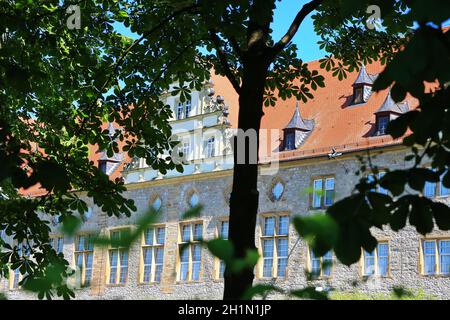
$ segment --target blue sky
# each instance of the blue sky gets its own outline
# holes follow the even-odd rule
[[[312,18],[311,20],[311,13],[303,22],[293,40],[293,42],[298,46],[298,54],[301,59],[305,61],[309,61],[321,58],[326,54],[325,51],[319,49],[319,45],[316,43],[321,39],[314,33]],[[278,41],[288,29],[290,25],[297,13],[305,3],[309,2],[311,0],[286,0],[284,1],[276,2],[277,6],[274,16],[274,20],[272,25],[274,41]]]
[[[293,39],[293,43],[297,44],[298,50],[298,56],[305,62],[321,58],[326,55],[325,51],[319,49],[319,45],[316,43],[321,39],[315,34],[311,17],[312,13],[304,20],[297,33]],[[274,16],[274,20],[271,26],[273,30],[273,38],[276,42],[283,36],[288,29],[295,16],[304,4],[311,0],[284,0],[276,2],[277,7]],[[116,27],[121,33],[136,39],[136,35],[132,33],[123,26],[117,24]],[[450,20],[449,20],[443,25],[450,25]]]
[[[320,38],[314,33],[311,15],[309,15],[303,22],[301,26],[293,40],[297,45],[299,49],[298,53],[300,58],[301,58],[305,61],[315,60],[324,56],[326,52],[319,50],[317,42]],[[274,21],[272,25],[273,33],[273,37],[275,41],[280,39],[288,29],[295,16],[304,4],[311,0],[285,0],[276,3],[277,5],[274,16]],[[136,34],[133,34],[122,25],[116,24],[115,26],[118,31],[125,35],[133,38],[137,38]]]

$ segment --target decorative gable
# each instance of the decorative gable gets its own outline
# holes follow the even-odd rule
[[[120,153],[115,153],[110,157],[108,156],[106,151],[104,150],[103,150],[98,161],[98,165],[99,169],[100,170],[106,174],[109,175],[113,172],[122,161],[124,156]],[[113,124],[109,122],[108,131],[108,136],[109,136],[111,140],[113,140],[115,133],[116,129],[115,129]]]
[[[284,133],[283,150],[291,150],[296,149],[302,144],[312,131],[314,128],[314,120],[309,120],[303,119],[300,113],[299,108],[299,102],[297,101],[295,110],[293,116],[287,126],[283,130]]]
[[[391,92],[389,91],[387,96],[385,100],[379,109],[374,113],[376,118],[376,126],[375,135],[385,135],[386,133],[387,124],[392,120],[396,118],[400,115],[409,111],[409,106],[407,102],[396,103],[391,96]]]
[[[362,65],[359,73],[356,80],[353,84],[353,95],[352,104],[364,103],[368,101],[372,93],[372,87],[377,75],[368,74],[366,70],[365,65]]]

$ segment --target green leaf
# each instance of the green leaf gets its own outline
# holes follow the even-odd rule
[[[318,291],[315,287],[305,287],[307,288],[296,290],[290,291],[290,295],[294,296],[295,297],[303,299],[324,300],[328,300],[328,296],[327,292],[322,291]]]
[[[209,250],[213,255],[226,262],[230,261],[233,257],[234,253],[234,249],[232,244],[230,241],[222,239],[214,239],[207,242],[207,246]]]
[[[338,234],[338,227],[334,219],[328,215],[320,214],[304,217],[298,216],[293,219],[293,223],[299,235],[305,239],[316,255],[322,256],[330,250],[335,245]]]

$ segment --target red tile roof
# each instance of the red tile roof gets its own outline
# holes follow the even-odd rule
[[[373,93],[367,103],[351,105],[353,90],[352,85],[358,76],[358,72],[348,73],[346,78],[341,81],[337,78],[332,76],[331,72],[320,69],[318,61],[313,61],[309,63],[310,70],[318,70],[325,78],[325,88],[320,88],[314,93],[314,98],[305,103],[300,102],[300,113],[304,119],[311,119],[315,121],[314,129],[306,140],[298,149],[290,151],[282,151],[279,155],[280,159],[285,160],[311,156],[326,155],[334,148],[339,152],[351,151],[400,143],[402,140],[394,140],[389,136],[371,137],[375,123],[375,113],[385,100],[389,90],[384,90],[378,93]],[[287,126],[295,111],[296,99],[292,98],[284,101],[279,99],[274,107],[264,107],[264,114],[261,125],[261,129],[279,129],[270,134],[260,133],[261,145],[269,145],[268,149],[275,151],[280,144],[283,137],[282,129]],[[230,107],[230,120],[232,127],[237,127],[238,97],[231,86],[221,77],[214,74],[213,78],[217,94],[223,95]],[[378,62],[366,67],[368,74],[378,74],[384,69]],[[418,103],[416,99],[408,96],[406,100],[410,109],[415,108]],[[260,152],[262,162],[269,160]]]
[[[375,125],[375,113],[387,98],[388,90],[372,94],[368,102],[351,106],[353,91],[352,85],[358,76],[358,72],[348,73],[347,78],[340,81],[329,72],[320,69],[318,61],[313,61],[309,63],[310,70],[318,70],[325,78],[325,88],[320,88],[314,92],[314,98],[305,103],[300,102],[300,112],[303,119],[314,120],[315,124],[313,130],[305,141],[298,149],[290,151],[283,151],[277,155],[281,161],[320,156],[330,153],[333,147],[339,152],[346,152],[392,145],[401,143],[401,139],[394,140],[389,136],[381,136],[375,137],[371,136]],[[264,114],[261,125],[261,129],[275,129],[267,136],[263,130],[260,136],[262,149],[267,145],[267,149],[272,151],[272,157],[277,151],[283,137],[282,129],[286,127],[292,118],[297,101],[294,97],[284,101],[279,99],[274,107],[264,107]],[[229,107],[229,120],[232,128],[237,128],[238,110],[238,96],[227,79],[212,73],[215,93],[224,97],[226,103]],[[111,175],[111,180],[120,177],[125,163],[131,160],[125,154],[125,159]],[[383,68],[378,62],[366,67],[368,74],[379,74]],[[90,146],[90,158],[97,166],[100,155],[96,146]],[[38,195],[45,193],[37,185],[27,190],[22,190],[23,194]],[[416,108],[418,101],[408,95],[406,99],[410,109]],[[260,162],[270,161],[270,153],[265,155],[260,151]],[[106,123],[103,129],[107,127]]]

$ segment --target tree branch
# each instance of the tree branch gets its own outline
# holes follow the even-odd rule
[[[302,6],[302,8],[297,14],[291,25],[285,35],[273,46],[272,51],[276,54],[285,48],[286,46],[292,39],[298,30],[299,27],[307,15],[316,9],[322,2],[322,0],[314,0]]]
[[[180,9],[174,12],[168,16],[155,26],[149,30],[143,33],[141,37],[137,39],[126,49],[122,53],[118,60],[113,64],[114,68],[105,82],[100,89],[100,93],[101,95],[116,74],[120,66],[123,62],[126,57],[132,50],[132,49],[148,36],[152,33],[159,29],[172,19],[183,13],[188,12],[194,9],[198,8],[198,5],[192,5]],[[86,123],[86,117],[82,119],[82,122],[77,132],[79,133],[83,130]],[[96,98],[88,108],[88,113],[90,113],[96,104],[98,100]]]
[[[241,88],[239,83],[229,66],[225,52],[222,50],[221,45],[221,40],[214,30],[209,30],[209,34],[212,41],[215,47],[220,63],[224,69],[225,74],[228,79],[237,93],[240,94]]]

